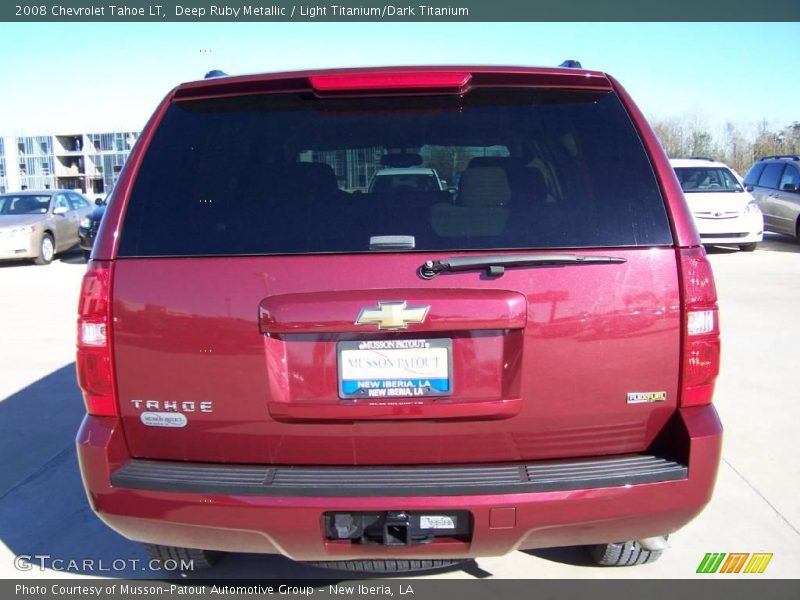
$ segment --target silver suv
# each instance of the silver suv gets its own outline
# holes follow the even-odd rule
[[[796,236],[800,241],[800,157],[793,155],[765,156],[754,164],[746,175],[744,182],[747,190],[755,197],[764,216],[765,230]]]

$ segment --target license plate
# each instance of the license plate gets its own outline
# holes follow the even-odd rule
[[[380,340],[344,341],[337,343],[340,398],[359,398],[381,400],[452,395],[452,343],[450,339],[405,340]]]

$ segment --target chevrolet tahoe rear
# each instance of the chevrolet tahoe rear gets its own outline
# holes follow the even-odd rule
[[[599,564],[624,565],[655,561],[670,535],[694,518],[710,499],[719,463],[722,429],[711,401],[719,363],[719,325],[713,276],[674,173],[645,119],[619,83],[603,73],[570,68],[425,67],[339,70],[212,78],[180,85],[169,93],[146,126],[123,171],[97,237],[80,296],[77,370],[88,411],[76,441],[83,478],[93,511],[119,534],[145,543],[154,557],[188,557],[209,565],[216,551],[274,553],[331,567],[394,570],[443,566],[459,560],[540,547],[588,545]],[[435,170],[451,189],[368,185],[383,170]]]

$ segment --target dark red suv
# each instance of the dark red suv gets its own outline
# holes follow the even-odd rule
[[[126,537],[146,543],[153,556],[195,559],[195,567],[210,563],[214,551],[273,553],[338,568],[399,570],[441,566],[464,559],[539,547],[591,545],[600,564],[626,565],[653,561],[666,545],[666,537],[696,516],[711,497],[720,455],[722,428],[711,402],[720,349],[716,295],[712,274],[675,175],[646,121],[617,81],[603,73],[571,68],[424,67],[301,72],[207,79],[180,85],[169,93],[150,121],[127,162],[103,221],[83,285],[79,311],[78,373],[88,412],[77,437],[81,469],[92,507],[103,521]],[[380,169],[436,169],[444,189],[396,185],[369,192],[369,180]]]

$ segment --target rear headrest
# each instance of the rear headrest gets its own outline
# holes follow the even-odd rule
[[[327,163],[268,163],[261,168],[261,175],[266,182],[268,193],[275,196],[291,196],[300,198],[305,197],[336,193],[338,189],[336,177],[332,168]]]
[[[500,167],[470,167],[462,173],[459,185],[459,204],[465,207],[502,207],[508,203],[511,196],[508,178],[504,169]]]
[[[311,162],[309,163],[298,163],[298,176],[302,178],[310,188],[320,191],[325,191],[329,192],[338,190],[337,178],[333,169],[328,163]]]
[[[520,172],[519,181],[520,193],[523,198],[530,198],[536,201],[543,201],[547,199],[549,192],[543,173],[539,169],[533,168],[527,168]]]
[[[512,169],[520,168],[524,167],[524,161],[518,158],[512,157],[490,156],[479,156],[471,159],[468,163],[467,168],[501,167],[507,170]]]

